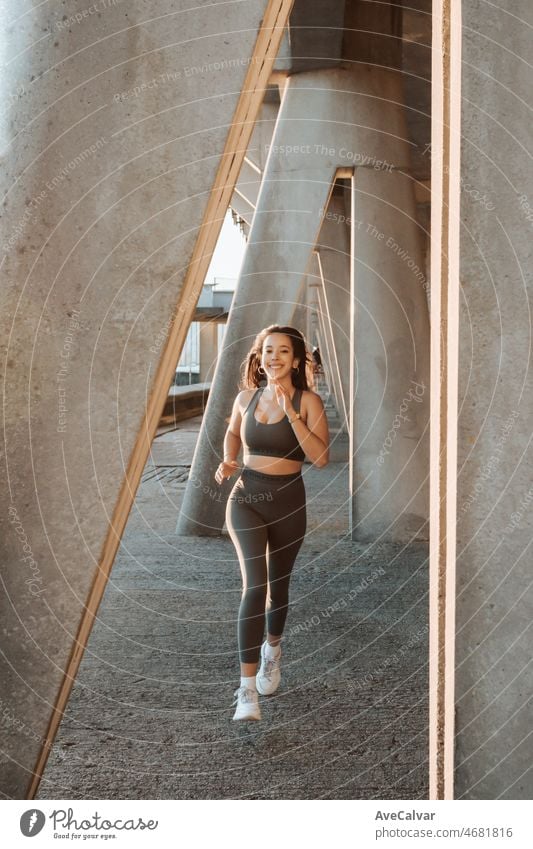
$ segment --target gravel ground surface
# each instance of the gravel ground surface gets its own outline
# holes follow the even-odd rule
[[[235,551],[225,529],[222,537],[206,538],[175,536],[176,521],[201,420],[199,416],[156,438],[99,613],[37,796],[41,799],[220,799],[227,798],[268,799],[428,799],[428,549],[425,543],[365,545],[348,540],[348,496],[347,439],[333,430],[332,462],[323,470],[303,465],[308,507],[308,530],[291,579],[291,601],[283,644],[282,684],[276,695],[261,698],[262,722],[233,723],[233,691],[240,683],[235,628],[242,583]]]

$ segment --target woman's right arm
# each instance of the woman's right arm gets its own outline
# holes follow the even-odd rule
[[[228,478],[238,469],[238,464],[236,459],[239,453],[242,443],[240,436],[241,419],[240,404],[243,392],[239,392],[234,401],[232,412],[226,433],[224,439],[224,459],[220,464],[215,475],[215,480],[220,484],[225,477]]]
[[[240,437],[235,434],[228,428],[224,440],[224,462],[236,461],[238,455],[242,444]]]
[[[224,461],[229,461],[236,460],[242,444],[240,436],[241,420],[240,404],[243,392],[239,392],[234,401],[232,412],[224,440]]]

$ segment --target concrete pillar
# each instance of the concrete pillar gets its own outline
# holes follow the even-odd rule
[[[329,366],[335,390],[338,413],[345,430],[349,431],[350,386],[350,239],[349,218],[346,214],[344,197],[336,191],[332,195],[319,236],[318,250],[323,278],[324,310],[324,320],[328,328],[328,334],[334,343]]]
[[[296,297],[296,301],[289,324],[297,327],[305,334],[307,322],[307,280],[305,275],[301,281],[299,290]]]
[[[318,156],[302,142],[302,128],[298,119],[305,107],[305,93],[310,94],[319,103],[325,100],[324,93],[302,87],[301,78],[315,75],[301,75],[289,80],[280,109],[241,269],[229,315],[224,347],[218,361],[177,526],[177,534],[217,535],[223,527],[226,497],[234,481],[226,481],[220,488],[213,478],[223,454],[223,439],[240,379],[239,367],[259,330],[270,324],[289,324],[299,303],[300,288],[316,242],[321,222],[320,211],[328,201],[335,170],[335,163],[331,156]],[[305,138],[311,137],[319,146],[324,133],[323,123],[317,119],[311,128],[306,128]]]
[[[218,179],[216,199],[227,206],[232,185],[228,163],[238,163],[248,140],[242,117],[231,125],[239,107],[252,123],[262,95],[261,67],[268,78],[268,53],[283,21],[278,8],[271,22],[270,4],[257,0],[225,5],[223,28],[218,5],[160,2],[154,15],[138,0],[121,3],[107,0],[77,13],[69,4],[36,5],[23,16],[18,2],[2,3],[6,18],[13,21],[5,40],[2,103],[10,105],[10,117],[1,124],[3,192],[1,258],[3,284],[0,339],[2,366],[9,378],[4,384],[2,446],[4,488],[0,494],[0,556],[4,586],[2,601],[3,652],[0,671],[4,716],[12,719],[2,739],[1,796],[18,799],[34,793],[75,678],[147,456],[180,349],[168,352],[172,339],[182,344],[201,289],[189,285],[198,238],[216,240],[216,213],[212,213],[212,189]],[[252,62],[235,62],[235,57],[250,57]]]
[[[510,11],[476,1],[462,4],[461,89],[452,82],[452,107],[460,117],[460,186],[457,148],[449,170],[460,194],[460,240],[458,218],[449,218],[451,260],[458,280],[459,351],[457,490],[457,554],[449,560],[449,570],[457,562],[455,612],[455,660],[448,674],[455,675],[455,799],[532,799],[533,793],[531,762],[531,696],[533,689],[533,668],[531,663],[533,498],[532,475],[533,380],[530,361],[531,337],[533,199],[533,172],[531,168],[531,115],[525,104],[532,91],[531,42],[531,4],[526,0],[517,0]],[[460,9],[456,9],[455,29],[460,31]],[[501,44],[509,48],[504,59]]]
[[[353,182],[352,217],[353,243],[352,301],[353,382],[354,386],[352,483],[355,495],[352,504],[352,538],[363,541],[379,538],[408,541],[428,538],[429,462],[429,322],[426,296],[421,280],[425,278],[421,244],[416,221],[413,188],[409,175],[401,170],[357,168]],[[402,111],[392,108],[389,117],[389,132],[401,138],[405,137]]]
[[[335,369],[336,357],[336,344],[328,317],[322,280],[316,289],[318,301],[318,318],[317,335],[319,339],[319,347],[321,354],[325,374],[327,378],[328,387],[334,399],[335,406],[339,414],[339,418],[343,421],[343,415],[344,403],[342,393],[342,387]],[[317,264],[321,272],[318,254],[317,252]],[[349,363],[348,365],[348,375],[349,373]]]

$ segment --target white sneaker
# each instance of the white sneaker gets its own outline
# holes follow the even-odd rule
[[[262,695],[269,695],[275,692],[279,686],[281,677],[280,665],[281,657],[281,648],[276,659],[268,659],[265,654],[267,642],[264,642],[261,647],[261,665],[256,677],[256,683],[257,691]]]
[[[261,720],[261,715],[257,691],[246,687],[245,685],[242,685],[235,690],[234,694],[236,697],[233,703],[237,705],[233,720]]]

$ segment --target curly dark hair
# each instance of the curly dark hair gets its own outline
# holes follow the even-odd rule
[[[293,351],[293,356],[299,360],[298,371],[292,373],[292,382],[295,387],[307,391],[313,383],[313,360],[303,335],[299,330],[291,326],[270,325],[258,333],[250,350],[241,364],[241,381],[238,389],[258,388],[267,377],[259,371],[264,341],[269,334],[280,333],[287,335],[291,340]]]

